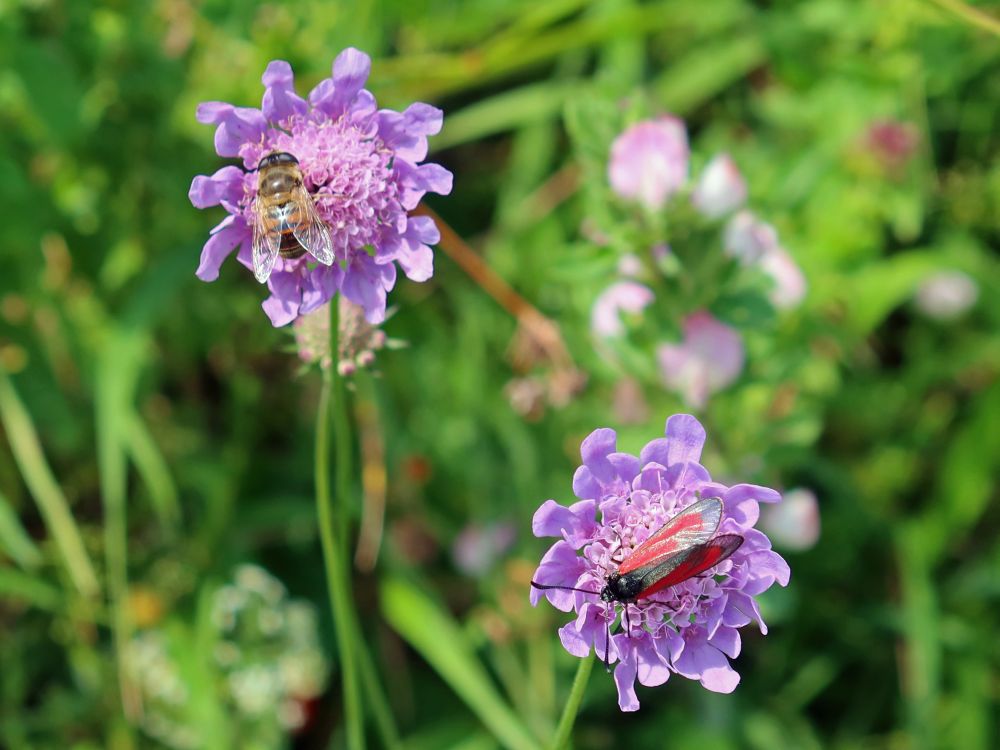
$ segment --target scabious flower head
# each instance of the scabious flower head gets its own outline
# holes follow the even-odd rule
[[[211,231],[196,273],[204,282],[217,279],[222,262],[239,247],[238,260],[250,269],[252,209],[257,190],[256,167],[263,156],[279,150],[297,157],[307,190],[313,195],[317,211],[332,233],[336,260],[332,266],[315,266],[306,256],[296,259],[279,258],[267,283],[272,295],[262,304],[274,326],[284,325],[328,302],[338,291],[363,308],[370,323],[384,320],[387,293],[396,284],[396,262],[410,279],[425,282],[433,273],[431,246],[439,240],[439,232],[430,217],[407,215],[428,191],[448,195],[452,186],[452,174],[437,164],[419,164],[427,155],[427,137],[441,130],[442,111],[418,102],[401,113],[377,108],[374,96],[363,88],[370,70],[370,57],[354,48],[345,49],[333,63],[332,78],[322,80],[305,100],[295,92],[291,66],[279,60],[269,63],[262,78],[265,89],[261,109],[237,107],[223,102],[202,102],[196,116],[201,123],[216,125],[215,144],[219,156],[241,158],[244,169],[227,165],[212,175],[195,177],[188,196],[198,209],[222,204],[229,215]]]
[[[624,199],[638,201],[651,210],[662,208],[668,199],[686,183],[688,176],[689,148],[686,131],[683,121],[671,116],[663,116],[655,119],[643,121],[631,126],[616,138],[612,145],[608,169],[608,177],[613,190]]]
[[[662,379],[666,387],[682,396],[689,406],[701,408],[706,405],[711,394],[723,389],[736,380],[743,368],[745,357],[745,349],[739,333],[733,328],[721,322],[705,310],[688,315],[683,324],[683,342],[661,344],[657,351]]]
[[[638,710],[634,681],[650,687],[665,683],[672,673],[697,680],[710,691],[729,693],[740,680],[727,659],[739,656],[741,642],[738,629],[756,619],[762,633],[767,633],[755,597],[776,582],[786,586],[790,573],[787,563],[772,550],[768,537],[754,527],[759,515],[759,502],[779,502],[781,496],[773,489],[747,484],[728,486],[714,482],[699,462],[706,435],[700,423],[691,415],[675,415],[667,419],[665,437],[648,442],[638,457],[616,451],[616,432],[601,428],[588,435],[581,447],[583,463],[573,477],[573,492],[580,500],[568,508],[548,499],[532,519],[535,536],[559,538],[545,554],[532,580],[544,585],[572,587],[585,591],[531,589],[532,605],[544,598],[561,611],[577,613],[574,619],[558,630],[561,643],[572,655],[588,659],[592,648],[597,657],[615,664],[614,676],[622,711]],[[612,635],[605,655],[606,629],[615,616],[612,605],[602,601],[599,594],[608,577],[635,548],[677,513],[702,498],[720,497],[725,507],[718,534],[738,534],[745,540],[732,556],[710,570],[713,575],[688,580],[633,603],[613,607],[628,607],[628,618],[622,617],[622,632]]]
[[[348,376],[375,363],[377,352],[390,343],[382,329],[367,322],[364,316],[364,309],[343,297],[339,297],[339,322],[337,372],[342,376]],[[301,360],[307,364],[318,364],[321,369],[327,369],[333,364],[330,343],[330,311],[328,303],[314,311],[301,315],[295,319],[293,326],[298,354]]]
[[[321,369],[326,370],[331,366],[332,360],[330,342],[330,308],[325,304],[315,310],[301,315],[294,320],[293,327],[297,352],[301,361],[307,364],[318,364]]]

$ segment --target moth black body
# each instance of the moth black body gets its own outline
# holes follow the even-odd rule
[[[607,576],[605,585],[601,591],[600,597],[603,602],[634,602],[645,586],[644,578],[640,575],[629,573],[624,575],[617,572],[613,572]]]

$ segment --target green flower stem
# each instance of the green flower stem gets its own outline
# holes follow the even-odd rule
[[[357,652],[360,662],[362,687],[372,712],[382,745],[387,750],[397,750],[401,747],[398,733],[390,706],[384,693],[372,658],[363,639],[358,637],[353,640],[357,645]],[[352,625],[357,626],[356,622]]]
[[[335,454],[334,483],[336,500],[335,515],[335,525],[339,535],[338,541],[342,564],[346,572],[350,563],[349,541],[350,517],[350,499],[352,491],[352,438],[345,385],[343,379],[336,370],[338,361],[337,342],[338,301],[335,297],[330,304],[331,310],[331,344],[332,360],[329,375],[332,381],[332,416],[335,439],[334,450]]]
[[[562,750],[567,744],[570,738],[580,706],[582,702],[593,666],[596,659],[589,656],[581,660],[572,687],[553,739],[549,746],[550,750]]]
[[[349,421],[337,414],[345,411],[343,386],[336,372],[336,361],[338,326],[338,307],[335,300],[330,304],[331,316],[330,341],[334,360],[329,370],[325,372],[317,415],[316,436],[315,473],[317,511],[329,597],[335,630],[343,688],[347,746],[351,750],[362,750],[365,746],[356,654],[356,640],[360,630],[355,623],[349,579],[346,568],[347,555],[344,543],[347,537],[345,508],[350,486],[350,464],[343,461],[350,458],[350,438]],[[330,489],[330,449],[329,442],[331,421],[334,426],[337,446],[336,487],[340,512],[335,516]],[[331,420],[331,396],[334,400],[334,416]]]

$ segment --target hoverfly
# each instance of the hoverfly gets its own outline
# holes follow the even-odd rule
[[[601,600],[614,607],[617,602],[623,603],[626,619],[628,615],[627,604],[650,597],[658,592],[697,576],[730,557],[743,544],[744,538],[734,533],[714,536],[721,522],[723,509],[722,500],[716,497],[701,499],[674,516],[622,560],[615,571],[609,573],[600,592],[572,587],[540,584],[532,580],[531,585],[538,589],[557,589],[578,591],[599,596]],[[611,623],[615,616],[608,616],[604,664],[610,669],[608,653]],[[631,635],[631,626],[627,623],[627,632]]]
[[[267,281],[279,256],[290,259],[299,258],[307,252],[322,264],[329,266],[334,262],[333,240],[329,228],[317,212],[313,199],[304,186],[303,176],[295,156],[286,152],[272,152],[262,158],[258,165],[258,191],[252,207],[252,264],[255,277],[262,283]]]

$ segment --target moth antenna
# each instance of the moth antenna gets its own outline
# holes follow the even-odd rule
[[[532,587],[542,590],[568,590],[597,595],[599,594],[599,592],[587,590],[575,587],[556,585],[547,585],[538,583],[532,580],[531,583]]]

